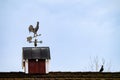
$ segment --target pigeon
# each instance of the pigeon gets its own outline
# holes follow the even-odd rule
[[[104,68],[103,69],[103,65],[102,65],[99,71],[99,72],[103,72]]]

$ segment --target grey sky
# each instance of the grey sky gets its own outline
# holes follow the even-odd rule
[[[120,64],[119,59],[120,53],[120,37],[119,39],[120,31],[120,7],[119,5],[120,1],[118,0],[73,0],[75,1],[69,0],[18,0],[20,1],[14,0],[1,0],[0,3],[0,30],[1,38],[0,42],[1,46],[0,61],[0,71],[22,71],[21,63],[22,55],[22,47],[33,46],[33,44],[30,44],[26,42],[26,37],[33,34],[28,32],[28,26],[31,24],[35,26],[37,21],[41,22],[40,23],[40,29],[41,30],[37,31],[43,35],[38,39],[43,40],[43,44],[38,46],[49,46],[51,50],[51,58],[52,58],[50,62],[50,71],[90,71],[92,70],[88,68],[90,62],[90,58],[95,58],[93,57],[97,56],[101,59],[104,58],[106,62],[106,64],[110,62],[111,62],[111,71],[120,71]],[[106,67],[107,69],[107,64]]]

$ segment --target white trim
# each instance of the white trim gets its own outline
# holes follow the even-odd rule
[[[45,64],[46,62],[46,73],[49,73],[49,60],[46,59]]]
[[[25,60],[25,70],[24,68],[25,73],[28,73],[28,60],[29,59]]]

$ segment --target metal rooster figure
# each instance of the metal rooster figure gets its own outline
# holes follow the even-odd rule
[[[30,31],[28,32],[33,32],[34,34],[33,38],[32,36],[27,37],[27,41],[30,43],[34,43],[35,48],[37,45],[37,43],[42,43],[42,41],[37,41],[36,37],[37,38],[39,36],[41,36],[41,34],[38,35],[37,32],[39,28],[39,22],[37,22],[37,24],[35,28],[34,29],[32,25],[30,25],[28,29]],[[34,38],[35,38],[33,42],[32,39]]]
[[[37,36],[37,32],[39,28],[39,22],[37,22],[37,24],[35,28],[34,29],[32,25],[29,26],[29,32],[33,32],[34,33],[34,37]]]

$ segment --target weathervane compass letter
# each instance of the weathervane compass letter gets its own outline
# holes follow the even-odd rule
[[[37,24],[35,28],[34,29],[32,25],[30,25],[28,29],[30,31],[28,32],[33,32],[35,34],[32,36],[27,37],[27,41],[30,43],[34,43],[35,48],[37,45],[37,43],[42,43],[42,41],[37,41],[36,37],[37,38],[39,36],[41,36],[41,34],[38,35],[37,32],[39,28],[39,22],[37,22]],[[32,39],[34,38],[35,38],[33,42]]]

